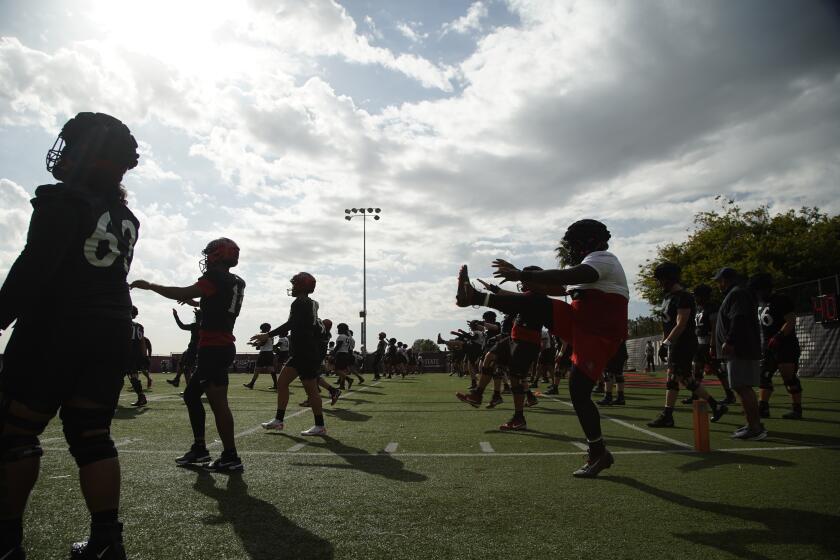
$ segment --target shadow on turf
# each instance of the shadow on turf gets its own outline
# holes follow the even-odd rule
[[[139,417],[143,415],[148,409],[148,407],[129,407],[117,406],[119,407],[115,410],[114,419],[127,420],[134,419]]]
[[[217,486],[217,479],[201,467],[186,467],[197,474],[193,489],[218,502],[219,516],[207,518],[202,521],[207,525],[230,524],[251,560],[281,560],[288,559],[317,560],[334,558],[334,549],[330,542],[297,525],[279,511],[275,505],[250,495],[248,491],[248,487],[241,473],[233,473],[218,480],[224,481],[225,487]]]
[[[384,477],[393,480],[416,483],[428,480],[427,476],[406,469],[403,462],[385,452],[371,453],[366,450],[350,446],[330,437],[325,436],[322,443],[307,441],[311,447],[319,447],[331,451],[348,463],[346,464],[335,464],[291,463],[296,466],[317,467],[358,470],[365,473]]]
[[[760,524],[762,528],[733,528],[716,532],[700,532],[678,533],[673,535],[695,544],[704,545],[743,558],[759,560],[769,560],[767,556],[750,549],[748,545],[817,545],[836,558],[840,553],[840,538],[836,529],[840,524],[840,516],[790,508],[756,507],[700,500],[655,487],[631,478],[619,476],[602,476],[598,479],[627,486],[674,504],[704,512],[737,519],[751,525]]]
[[[324,409],[324,414],[328,416],[337,418],[343,421],[356,422],[361,422],[369,420],[373,417],[369,415],[346,409]]]
[[[679,466],[678,469],[683,472],[692,472],[715,467],[727,465],[742,465],[742,464],[773,467],[787,467],[796,466],[794,462],[748,454],[740,454],[733,452],[712,452],[698,455],[698,459],[692,462]]]

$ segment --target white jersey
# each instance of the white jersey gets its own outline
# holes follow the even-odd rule
[[[355,340],[352,336],[348,336],[349,342],[349,347],[351,352],[353,352],[355,349]]]
[[[350,342],[352,339],[348,335],[340,334],[336,337],[335,346],[335,353],[349,353],[351,350]]]
[[[261,352],[272,352],[275,341],[275,337],[269,337],[266,342],[259,346],[258,349]]]
[[[288,337],[280,337],[277,339],[276,350],[280,352],[289,352],[290,344]]]
[[[553,344],[552,345],[551,335],[547,329],[543,328],[541,332],[541,349],[548,349],[552,348]]]
[[[621,264],[615,255],[608,251],[596,251],[586,255],[581,264],[589,265],[598,272],[599,278],[595,282],[570,286],[566,287],[568,291],[579,290],[596,290],[606,293],[620,295],[629,300],[629,291],[625,273]]]

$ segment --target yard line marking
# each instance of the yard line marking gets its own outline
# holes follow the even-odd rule
[[[114,446],[118,448],[138,441],[142,441],[142,439],[140,438],[124,438],[114,443]]]
[[[286,451],[239,451],[240,455],[247,456],[257,456],[334,457],[359,457],[380,458],[384,456],[402,458],[472,458],[505,457],[546,457],[579,456],[580,451],[540,452],[446,453],[397,453],[384,455],[373,452],[369,453],[343,453],[321,452],[290,453]],[[830,445],[818,446],[789,446],[716,449],[712,452],[733,453],[772,451],[840,450],[840,445]],[[692,449],[679,448],[660,450],[624,450],[610,451],[614,455],[663,455],[670,454],[705,455]],[[120,450],[120,454],[159,455],[176,455],[183,450],[151,450],[126,449]],[[44,448],[44,450],[53,452],[66,451],[66,448]]]
[[[491,454],[496,452],[489,442],[483,441],[479,443],[480,447],[483,453],[486,453]]]
[[[304,443],[298,443],[288,448],[286,452],[289,453],[293,453],[298,451],[304,448],[308,444]]]
[[[48,438],[39,440],[41,444],[48,443],[50,443],[58,441],[64,441],[65,438],[61,437],[52,437]]]
[[[573,444],[572,445],[584,451],[588,451],[588,446],[580,442],[576,442],[574,441],[569,443]]]
[[[647,435],[684,448],[691,449],[692,445],[676,440],[625,421],[613,418],[599,411],[601,416],[606,419],[623,426],[643,433]],[[570,407],[574,407],[572,403],[548,396],[543,396],[549,399],[555,401]]]
[[[385,453],[391,454],[395,452],[398,448],[398,443],[394,442],[389,442],[391,443],[388,443],[384,450]]]
[[[252,434],[262,430],[262,425],[257,425],[257,426],[241,432],[234,435],[234,439],[238,439]],[[369,388],[380,384],[381,380],[356,390],[348,391],[342,393],[342,396],[344,396],[355,393],[361,392]],[[284,421],[293,418],[311,410],[308,408],[301,408],[301,409],[289,415],[286,415]],[[208,449],[216,447],[221,443],[219,442],[214,442],[208,446]]]

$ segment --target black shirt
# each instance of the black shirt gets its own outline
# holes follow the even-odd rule
[[[322,337],[325,332],[323,325],[318,316],[319,305],[317,301],[311,299],[307,294],[296,298],[291,304],[289,317],[287,322],[268,333],[271,336],[279,335],[283,336],[290,331],[290,355],[318,357],[322,352],[322,344],[325,349],[330,338],[326,338],[327,342],[322,342]]]
[[[735,351],[734,357],[740,359],[757,360],[761,359],[761,351],[760,328],[756,312],[757,304],[751,292],[745,288],[738,286],[733,286],[726,294],[718,312],[715,331],[716,355],[721,358],[726,359],[732,356],[724,356],[721,348],[723,343],[734,345]]]
[[[104,198],[82,186],[60,183],[55,185],[42,185],[36,189],[26,246],[11,268],[0,292],[0,329],[6,329],[15,319],[31,317],[39,320],[44,316],[78,319],[114,319],[131,320],[131,301],[126,280],[139,230],[139,221],[122,201],[116,198]]]
[[[697,342],[695,331],[695,323],[696,307],[694,297],[684,289],[666,294],[663,302],[662,311],[663,315],[662,324],[664,337],[668,336],[676,326],[677,322],[678,310],[689,309],[689,314],[685,328],[677,338],[671,340],[672,351],[678,355],[691,355],[696,348]]]
[[[132,322],[131,337],[132,351],[137,355],[143,355],[145,350],[144,333],[144,328],[141,323]]]
[[[202,292],[200,303],[201,314],[199,346],[218,346],[232,344],[235,340],[232,334],[236,319],[240,312],[244,297],[245,283],[240,277],[227,271],[215,269],[205,271],[204,275],[198,280],[198,285]]]
[[[719,306],[714,302],[708,302],[706,305],[697,307],[695,319],[696,335],[699,343],[709,344],[711,335],[713,330]]]
[[[769,301],[758,306],[758,316],[761,327],[762,339],[762,346],[765,348],[770,338],[780,332],[785,322],[785,316],[789,313],[793,313],[795,309],[793,302],[788,296],[780,293],[775,293],[770,296]],[[795,330],[790,336],[795,339]]]

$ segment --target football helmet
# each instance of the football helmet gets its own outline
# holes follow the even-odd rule
[[[46,157],[46,168],[58,181],[68,181],[81,178],[95,170],[107,178],[119,180],[126,171],[137,166],[139,158],[137,150],[138,145],[127,126],[117,119],[104,113],[81,112],[66,122]]]
[[[322,322],[324,326],[326,332],[329,332],[331,329],[333,324],[331,320],[329,319],[324,319]]]
[[[260,326],[260,332],[263,333],[268,333],[271,329],[271,325],[268,323],[262,323]]]
[[[236,266],[238,262],[240,250],[237,244],[229,238],[218,238],[208,243],[208,244],[202,252],[203,257],[200,263],[201,272],[206,272],[208,266],[218,263],[231,267]]]
[[[340,334],[350,334],[349,327],[346,323],[339,323],[337,326],[337,332]]]
[[[386,337],[387,336],[385,332],[382,332],[378,333],[378,338],[382,340],[384,340]]]
[[[654,270],[654,277],[666,291],[671,289],[673,285],[679,282],[681,273],[681,267],[675,263],[669,262],[663,262],[656,266]]]
[[[302,295],[305,295],[314,292],[316,285],[316,278],[307,272],[299,272],[290,279],[292,286],[291,288],[287,289],[287,295],[295,297]]]

